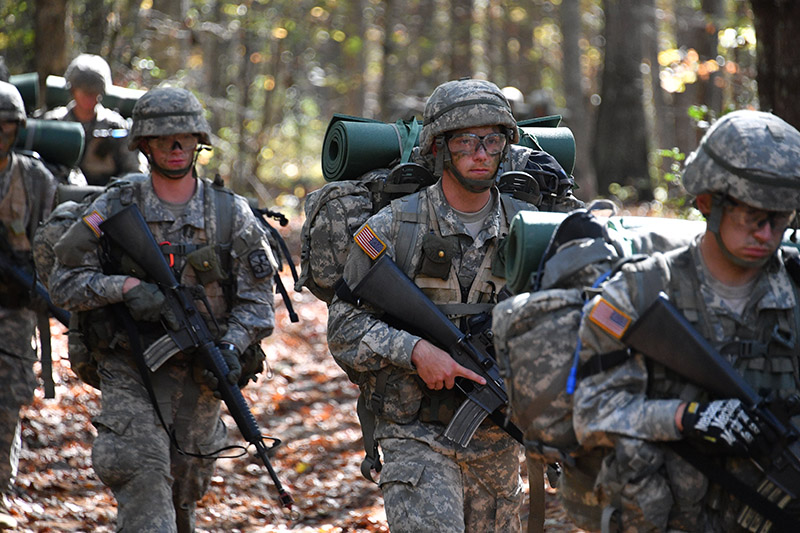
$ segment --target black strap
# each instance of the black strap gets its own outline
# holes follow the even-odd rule
[[[767,519],[772,522],[775,531],[784,532],[795,532],[800,530],[800,520],[791,516],[785,511],[764,497],[751,487],[729,472],[709,460],[709,456],[698,451],[687,442],[678,441],[668,444],[671,449],[695,468],[711,480],[718,484],[726,491],[733,495],[744,504],[750,507]]]
[[[596,354],[580,366],[577,375],[577,379],[582,379],[608,370],[625,362],[630,356],[630,352],[627,348],[601,354]]]

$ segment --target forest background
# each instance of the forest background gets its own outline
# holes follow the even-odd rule
[[[48,75],[62,76],[70,60],[84,51],[107,58],[116,85],[144,90],[167,83],[191,89],[205,105],[213,133],[214,152],[202,152],[201,175],[220,174],[231,188],[288,214],[293,220],[284,232],[295,255],[304,196],[324,183],[320,161],[324,132],[334,112],[391,122],[421,115],[426,97],[438,83],[466,76],[490,79],[502,87],[515,87],[525,99],[514,103],[518,119],[559,113],[576,138],[578,197],[609,196],[639,214],[657,215],[681,209],[680,165],[713,120],[725,112],[743,108],[770,110],[800,128],[800,107],[793,102],[800,83],[800,2],[791,0],[253,0],[1,0],[0,50],[12,74],[37,72],[43,85]],[[219,462],[219,472],[198,511],[200,531],[387,531],[378,489],[360,477],[360,434],[354,410],[357,391],[327,354],[324,305],[306,292],[289,292],[301,322],[290,324],[283,306],[278,307],[278,328],[264,343],[274,376],[244,390],[260,426],[286,441],[273,458],[276,468],[295,495],[302,519],[289,521],[266,494],[272,490],[263,470],[243,459]],[[64,331],[53,322],[56,400],[46,400],[38,389],[34,404],[23,412],[23,453],[17,503],[22,532],[112,531],[114,502],[91,469],[92,416],[100,409],[97,391],[75,379],[66,360]],[[575,531],[549,490],[546,525],[548,532]]]
[[[323,184],[320,160],[324,132],[334,112],[391,122],[421,115],[426,97],[438,83],[468,75],[518,89],[526,101],[516,108],[517,119],[559,113],[576,138],[577,152],[575,174],[582,200],[609,195],[623,203],[648,202],[648,212],[658,214],[662,205],[682,195],[674,179],[681,159],[693,149],[710,121],[728,110],[746,108],[771,110],[800,127],[800,106],[794,105],[793,90],[800,85],[800,48],[793,43],[800,27],[800,2],[786,0],[262,0],[5,0],[0,5],[0,50],[13,74],[37,71],[42,85],[49,74],[62,76],[69,61],[81,52],[97,53],[109,60],[116,85],[145,89],[168,83],[193,90],[207,108],[215,150],[201,159],[207,176],[220,173],[229,186],[266,204],[292,210],[301,207],[305,194]]]

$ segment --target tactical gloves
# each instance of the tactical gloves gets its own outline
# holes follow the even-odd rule
[[[174,313],[170,307],[166,304],[166,298],[157,285],[146,282],[142,282],[123,294],[123,300],[127,307],[132,318],[137,321],[156,322],[163,318],[167,326],[173,330],[178,330],[180,326]]]
[[[738,399],[727,399],[703,403],[693,402],[688,404],[682,416],[683,434],[688,437],[696,438],[723,446],[738,454],[747,454],[753,451],[763,449],[767,439],[759,419],[747,410]]]
[[[226,342],[221,342],[218,346],[220,352],[229,370],[226,379],[230,385],[237,384],[242,374],[242,368],[240,360],[240,355],[238,350],[233,344]],[[203,368],[201,373],[202,379],[213,392],[216,398],[222,398],[219,389],[219,381],[212,371]]]
[[[133,319],[137,321],[141,321],[154,322],[159,320],[165,303],[165,297],[156,284],[142,282],[124,293],[123,300],[128,308]]]

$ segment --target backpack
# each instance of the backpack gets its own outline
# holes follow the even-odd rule
[[[602,289],[603,285],[624,264],[642,259],[654,251],[666,251],[687,244],[692,237],[691,231],[675,234],[666,223],[662,231],[641,227],[631,231],[618,231],[620,224],[613,218],[604,223],[594,216],[591,208],[569,214],[555,229],[529,285],[530,290],[501,301],[494,309],[492,327],[497,358],[509,397],[509,416],[523,432],[528,461],[549,464],[558,463],[562,471],[557,483],[559,499],[570,517],[579,527],[590,530],[600,530],[604,503],[599,501],[593,483],[602,461],[599,450],[588,452],[579,447],[572,425],[572,394],[576,382],[581,378],[623,362],[628,356],[626,351],[612,352],[578,367],[580,343],[578,335],[584,304]],[[644,284],[657,292],[661,278],[650,280]]]

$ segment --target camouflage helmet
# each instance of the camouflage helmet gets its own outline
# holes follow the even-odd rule
[[[423,115],[423,126],[419,140],[420,154],[424,156],[431,152],[436,137],[450,131],[466,128],[499,125],[509,129],[512,143],[519,141],[519,132],[509,103],[501,90],[493,82],[471,79],[462,79],[447,82],[438,86],[427,100]]]
[[[76,88],[99,94],[104,95],[108,86],[112,85],[111,71],[107,62],[101,56],[90,54],[79,54],[68,66],[65,73],[65,77],[68,89]]]
[[[10,83],[4,81],[0,81],[0,121],[14,121],[19,122],[21,126],[26,126],[26,117],[24,105],[22,98],[16,86]]]
[[[173,87],[153,88],[139,98],[132,111],[132,118],[133,122],[129,138],[129,147],[132,151],[137,148],[140,139],[144,137],[165,136],[184,133],[191,133],[199,135],[200,143],[211,146],[209,125],[204,117],[203,108],[197,99],[192,93],[185,89]]]
[[[713,193],[729,196],[756,208],[775,211],[791,211],[800,208],[800,132],[780,118],[770,113],[750,110],[742,110],[729,113],[717,120],[705,134],[696,150],[688,157],[683,175],[683,184],[690,194]]]

